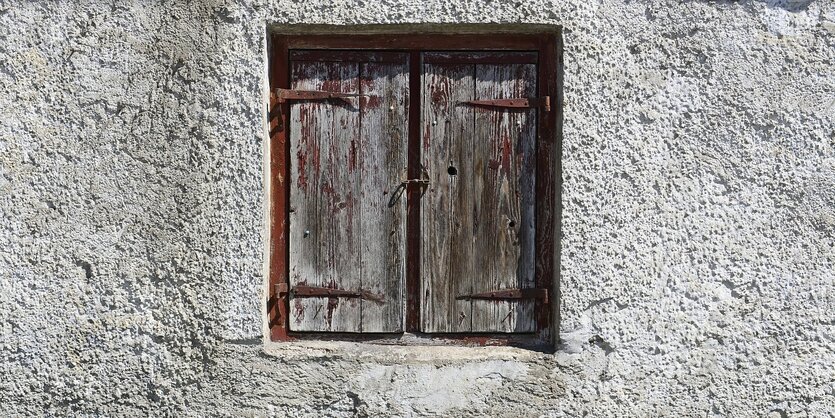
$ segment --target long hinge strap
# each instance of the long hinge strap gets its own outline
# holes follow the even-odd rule
[[[289,292],[293,297],[300,298],[323,297],[333,297],[356,298],[382,303],[385,301],[384,297],[366,290],[362,290],[356,291],[340,289],[320,287],[301,285],[293,287]]]
[[[298,90],[278,88],[275,92],[278,103],[284,103],[290,100],[318,100],[339,99],[345,101],[349,98],[354,97],[359,97],[364,95],[359,94],[309,90]]]
[[[545,97],[506,99],[480,100],[473,100],[464,102],[464,103],[476,106],[511,108],[530,108],[541,107],[545,112],[551,111],[550,96],[543,96]]]
[[[546,303],[548,303],[548,293],[547,289],[537,288],[530,288],[526,289],[503,289],[499,290],[475,293],[467,295],[460,295],[455,298],[459,300],[504,300],[527,299],[541,299]]]

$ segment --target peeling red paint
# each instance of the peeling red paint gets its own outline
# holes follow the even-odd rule
[[[448,99],[448,95],[445,88],[437,88],[432,91],[431,95],[431,99],[435,105],[436,104],[445,103]],[[447,87],[445,86],[438,86],[441,87]]]
[[[333,311],[338,307],[339,303],[339,299],[336,297],[328,297],[327,310],[325,315],[325,319],[328,325],[328,328],[332,328],[333,315]]]
[[[298,167],[298,176],[297,185],[300,189],[305,190],[307,185],[307,175],[306,171],[307,161],[307,154],[312,141],[310,117],[310,109],[306,106],[302,105],[299,110],[299,114],[301,130],[301,138],[299,138],[299,149],[297,153]]]
[[[379,108],[382,104],[383,100],[381,96],[377,95],[370,95],[372,96],[363,97],[363,98],[365,102],[365,106],[369,109],[374,109]]]
[[[319,176],[320,160],[320,150],[317,144],[312,144],[312,161],[313,171],[317,180],[318,180]]]
[[[304,318],[305,307],[300,299],[294,299],[294,317],[295,321],[297,324],[301,324]]]
[[[423,142],[424,150],[427,151],[430,149],[430,126],[428,123],[424,123],[424,127]]]
[[[355,232],[352,227],[355,214],[355,209],[353,192],[348,192],[346,198],[345,205],[347,208],[347,227],[348,241],[349,245],[346,251],[354,251],[358,250],[353,247],[354,241],[353,233]]]
[[[321,185],[320,189],[323,193],[331,195],[334,194],[334,190],[333,186],[330,183],[326,182]]]
[[[328,78],[322,82],[321,89],[322,91],[335,92],[345,92],[342,90],[343,82],[340,78],[338,74],[328,74]]]
[[[306,165],[306,154],[303,149],[299,149],[297,153],[297,167],[298,177],[297,184],[298,188],[302,190],[306,190],[307,186]]]
[[[352,172],[356,170],[357,162],[357,140],[351,140],[350,145],[348,160],[348,172]]]
[[[337,309],[339,304],[339,299],[336,297],[328,297],[327,308],[324,318],[328,325],[328,329],[332,327],[333,311]],[[333,279],[332,279],[324,283],[323,287],[334,289],[338,289],[339,287],[337,282]]]
[[[512,145],[509,135],[505,133],[502,137],[502,172],[506,178],[510,176],[511,161]]]

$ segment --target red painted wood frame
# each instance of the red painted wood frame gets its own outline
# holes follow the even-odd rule
[[[562,45],[560,31],[524,34],[406,34],[354,35],[349,33],[320,35],[291,35],[273,34],[268,39],[270,92],[280,88],[289,88],[289,51],[293,49],[330,49],[389,50],[410,53],[410,74],[421,74],[421,52],[437,50],[482,51],[535,51],[539,57],[538,80],[538,95],[552,97],[552,111],[539,113],[536,150],[535,267],[536,287],[553,290],[549,302],[537,301],[535,306],[539,331],[535,334],[460,334],[426,335],[420,333],[420,284],[419,259],[420,217],[419,190],[413,188],[408,191],[407,234],[406,309],[405,330],[424,339],[464,344],[551,347],[554,342],[554,322],[558,320],[559,291],[554,285],[558,279],[558,244],[561,185],[561,174]],[[269,287],[267,305],[270,336],[272,341],[287,341],[297,339],[329,339],[373,341],[384,343],[396,343],[401,334],[298,333],[290,331],[288,294],[289,246],[289,164],[290,146],[287,127],[289,107],[287,103],[280,104],[272,93],[269,102],[271,200],[270,204]],[[410,77],[408,178],[418,178],[420,174],[420,112],[421,86],[420,77]]]

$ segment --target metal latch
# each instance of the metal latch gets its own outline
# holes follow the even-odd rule
[[[367,300],[369,300],[380,303],[384,303],[385,299],[382,295],[375,294],[365,290],[356,291],[332,288],[301,285],[297,285],[292,288],[290,292],[292,296],[297,298],[314,297],[333,297],[356,298]]]
[[[395,206],[397,202],[409,184],[417,184],[422,186],[424,192],[430,183],[428,171],[421,163],[421,178],[408,178],[404,170],[403,180],[395,189],[387,205],[389,208]]]
[[[544,303],[548,303],[548,293],[547,289],[539,288],[528,288],[524,289],[505,289],[483,292],[475,293],[467,295],[460,295],[455,298],[458,300],[504,300],[527,299],[542,299]]]
[[[550,96],[544,96],[544,97],[505,99],[481,100],[473,100],[464,102],[464,103],[476,106],[512,108],[530,108],[541,107],[544,111],[549,112],[551,109],[550,100]]]

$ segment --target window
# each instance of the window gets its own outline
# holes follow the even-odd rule
[[[539,343],[550,341],[554,295],[557,194],[557,38],[556,34],[511,36],[427,35],[384,36],[354,35],[273,36],[270,45],[272,233],[271,248],[271,292],[268,305],[273,340],[300,338],[396,338],[406,332],[428,339],[456,339],[486,343]]]

